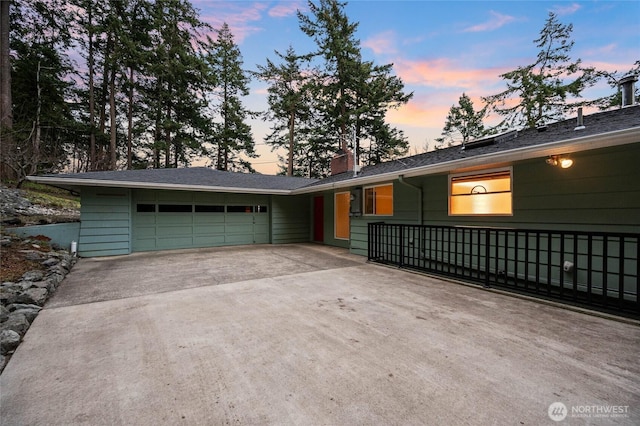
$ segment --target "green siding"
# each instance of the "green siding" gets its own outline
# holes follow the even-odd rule
[[[368,248],[368,223],[384,221],[386,223],[394,223],[415,224],[419,223],[419,194],[418,190],[395,180],[393,183],[393,200],[394,204],[393,209],[393,216],[374,216],[366,215],[351,218],[351,242],[350,251],[355,254],[366,256]],[[407,180],[410,184],[415,185],[414,181]],[[383,184],[389,182],[380,182]]]
[[[524,161],[513,164],[513,216],[448,216],[448,174],[433,175],[406,179],[407,183],[422,188],[422,223],[436,225],[487,226],[526,229],[544,229],[573,231],[640,232],[640,143],[629,145],[571,154],[575,166],[568,169],[548,166],[543,158]],[[351,218],[351,237],[349,243],[333,238],[334,192],[324,192],[325,206],[325,244],[350,248],[351,252],[362,255],[367,255],[367,225],[371,222],[377,222],[414,224],[419,222],[419,191],[396,180],[394,184],[394,216],[364,216]],[[497,166],[486,166],[487,170]]]
[[[272,199],[272,212],[271,217],[272,229],[272,244],[296,243],[310,242],[310,226],[311,220],[310,197],[305,195],[303,196],[274,196]]]
[[[81,222],[78,246],[78,255],[87,257],[107,256],[129,254],[131,250],[131,195],[129,189],[107,188],[85,188],[81,194]]]
[[[424,189],[423,208],[425,224],[445,225],[492,226],[517,228],[613,232],[638,232],[640,227],[640,155],[640,143],[573,154],[574,166],[566,169],[548,166],[542,158],[513,164],[513,215],[488,217],[448,216],[448,175],[427,176],[417,180]]]

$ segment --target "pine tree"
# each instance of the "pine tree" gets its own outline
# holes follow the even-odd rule
[[[282,62],[276,66],[269,58],[264,66],[260,65],[255,75],[271,85],[267,88],[269,109],[263,116],[273,123],[270,134],[266,136],[265,142],[273,148],[286,148],[288,153],[286,157],[281,159],[285,166],[283,171],[289,176],[304,176],[312,173],[304,166],[305,160],[315,149],[304,136],[309,134],[309,129],[312,124],[309,120],[312,115],[312,106],[310,94],[307,87],[310,71],[302,68],[305,58],[297,55],[291,46],[285,54],[275,52]]]
[[[206,59],[209,67],[209,74],[216,76],[217,81],[216,88],[212,94],[214,99],[213,104],[219,120],[214,123],[212,140],[216,153],[214,161],[216,169],[255,172],[250,163],[245,157],[256,158],[255,146],[250,127],[245,121],[254,114],[243,107],[241,97],[249,95],[249,75],[242,69],[243,63],[241,53],[228,26],[225,22],[218,32],[216,40],[208,39]]]
[[[11,134],[13,124],[11,78],[10,49],[10,1],[2,1],[0,4],[0,137],[4,140],[0,152],[4,158],[8,153],[8,147],[13,145]]]
[[[353,148],[358,156],[367,151],[361,147],[365,142],[369,143],[368,155],[363,155],[365,162],[373,163],[402,155],[408,150],[408,144],[402,132],[392,128],[385,123],[386,112],[391,108],[396,108],[409,101],[413,94],[404,94],[404,85],[399,78],[391,75],[392,64],[380,66],[362,60],[360,42],[356,37],[357,23],[351,23],[344,10],[346,4],[335,0],[320,0],[318,4],[309,1],[310,16],[297,12],[301,30],[314,40],[319,50],[311,54],[323,60],[320,74],[313,81],[312,90],[322,120],[320,125],[327,129],[335,129],[326,135],[329,141],[343,151],[348,150],[347,141],[353,140]]]
[[[68,101],[73,83],[64,79],[71,69],[69,58],[63,52],[70,47],[71,40],[69,20],[65,4],[59,0],[27,0],[14,5],[11,16],[12,26],[10,37],[10,45],[15,53],[12,69],[11,81],[13,122],[11,137],[12,144],[8,146],[3,136],[2,162],[5,168],[9,169],[20,185],[28,174],[57,171],[65,166],[69,152],[67,141],[74,138],[68,134],[73,126],[73,117],[72,106]]]
[[[204,26],[190,3],[186,1],[158,0],[152,4],[150,11],[151,26],[150,37],[150,47],[143,57],[144,65],[141,70],[140,93],[144,116],[142,120],[146,122],[150,132],[149,139],[153,142],[149,145],[151,161],[154,168],[188,166],[194,157],[203,153],[204,149],[202,144],[204,104],[202,93],[207,75],[205,62],[195,50],[193,40],[199,36],[199,32]]]
[[[386,123],[386,114],[389,109],[395,109],[408,102],[413,95],[403,93],[404,83],[397,77],[391,75],[392,64],[377,66],[370,62],[360,62],[358,68],[359,72],[356,81],[354,113],[355,121],[355,151],[365,164],[375,164],[400,157],[407,153],[409,145],[404,133]],[[365,148],[368,141],[368,150]]]
[[[487,114],[487,106],[476,112],[472,101],[464,92],[459,99],[458,105],[453,105],[450,109],[440,138],[435,139],[437,143],[436,148],[441,148],[461,143],[464,144],[473,139],[481,137],[487,134],[487,130],[484,127],[483,120]]]
[[[483,99],[499,114],[506,117],[499,127],[504,129],[521,126],[534,127],[564,118],[565,114],[581,106],[593,105],[595,101],[586,101],[581,99],[581,94],[585,89],[594,85],[602,75],[592,67],[583,67],[580,59],[572,61],[569,54],[575,42],[570,38],[574,26],[560,23],[554,13],[550,13],[539,37],[534,42],[540,50],[534,63],[500,75],[507,82],[507,89],[500,93]],[[513,106],[509,106],[514,98],[518,102]]]

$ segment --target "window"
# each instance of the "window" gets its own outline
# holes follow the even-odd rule
[[[335,193],[335,215],[334,219],[335,225],[335,239],[344,239],[348,240],[350,236],[350,221],[349,214],[350,196],[351,196],[350,192]]]
[[[225,209],[223,205],[195,205],[195,212],[198,213],[224,213]]]
[[[364,204],[365,202],[364,214],[369,215],[386,215],[390,216],[393,215],[393,185],[390,184],[371,187],[364,188]]]
[[[163,213],[190,213],[194,210],[191,204],[187,205],[177,204],[159,204],[158,207],[158,212]]]
[[[246,206],[230,205],[228,206],[227,207],[227,213],[253,213],[255,207],[251,206]]]
[[[255,208],[255,212],[260,213],[267,213],[268,211],[268,207],[263,205],[257,205]]]
[[[136,209],[137,213],[155,213],[156,208],[155,204],[137,204]]]
[[[511,169],[487,172],[480,174],[450,176],[449,215],[512,215],[512,188]]]

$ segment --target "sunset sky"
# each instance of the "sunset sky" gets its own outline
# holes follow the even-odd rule
[[[440,135],[449,108],[456,103],[463,92],[469,95],[478,109],[481,105],[480,97],[497,93],[506,88],[499,74],[533,62],[538,51],[534,43],[550,12],[555,12],[563,24],[573,24],[573,59],[581,58],[584,64],[608,71],[627,72],[640,57],[640,1],[634,1],[449,1],[399,1],[351,0],[345,9],[351,21],[360,23],[357,32],[365,60],[372,60],[378,64],[394,63],[394,73],[404,81],[406,90],[414,93],[413,99],[404,107],[387,115],[389,122],[406,133],[414,153],[424,151],[424,146]],[[316,46],[299,28],[296,9],[308,13],[307,1],[227,1],[191,0],[204,21],[217,28],[227,21],[242,53],[246,70],[254,70],[268,58],[275,59],[274,49],[284,53],[290,44],[299,53],[311,52]],[[270,124],[252,119],[251,124],[260,158],[251,160],[256,170],[262,173],[272,174],[277,172],[277,156],[262,142]],[[255,81],[251,85],[251,94],[244,101],[248,108],[258,111],[267,110],[266,83]],[[596,98],[612,91],[605,83],[585,93],[587,98]]]

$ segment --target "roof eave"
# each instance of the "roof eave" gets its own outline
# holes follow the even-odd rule
[[[268,195],[287,195],[291,193],[291,190],[285,189],[269,189],[253,188],[231,187],[213,186],[193,185],[162,183],[152,183],[129,181],[101,180],[96,179],[74,178],[64,178],[52,176],[28,176],[26,179],[39,183],[69,188],[84,187],[111,187],[137,189],[155,189],[168,190],[191,191],[214,192],[255,194]]]
[[[536,145],[509,150],[478,155],[468,158],[460,159],[429,165],[399,170],[392,172],[351,179],[330,183],[300,188],[292,191],[292,194],[303,194],[370,184],[398,179],[399,176],[410,177],[469,170],[494,164],[502,164],[554,155],[567,154],[601,148],[617,146],[640,142],[640,127],[627,129]]]

